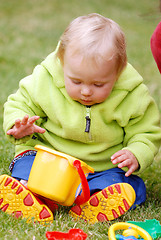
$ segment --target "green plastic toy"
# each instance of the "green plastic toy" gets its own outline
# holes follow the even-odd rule
[[[138,221],[127,221],[127,222],[138,226],[142,228],[148,232],[154,240],[155,239],[159,237],[161,237],[161,227],[160,222],[155,219],[150,219],[152,220],[145,220],[144,222]]]

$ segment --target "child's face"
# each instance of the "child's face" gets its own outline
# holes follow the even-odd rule
[[[97,65],[93,63],[89,60],[82,60],[81,55],[76,55],[72,56],[70,52],[66,51],[64,58],[64,65],[63,67],[64,71],[65,87],[67,92],[72,99],[79,102],[84,105],[93,105],[99,103],[104,102],[110,94],[117,79],[117,75],[116,70],[114,58],[108,61],[102,60]]]

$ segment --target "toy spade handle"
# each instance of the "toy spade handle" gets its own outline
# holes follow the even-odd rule
[[[108,232],[109,240],[116,240],[115,233],[116,230],[124,230],[129,228],[133,228],[131,229],[136,230],[139,235],[143,238],[145,239],[143,240],[152,240],[152,239],[149,233],[142,228],[136,225],[130,223],[122,222],[118,222],[120,223],[116,223],[114,224],[110,227]]]
[[[73,163],[73,166],[77,169],[79,176],[81,180],[82,187],[82,191],[81,195],[78,195],[75,201],[75,204],[80,205],[84,203],[89,200],[90,196],[90,191],[89,187],[88,182],[84,173],[82,169],[81,164],[79,160],[75,160]]]

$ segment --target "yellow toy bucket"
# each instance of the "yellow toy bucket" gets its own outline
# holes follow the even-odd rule
[[[90,172],[94,172],[93,168],[92,168],[82,161],[71,156],[54,150],[40,145],[36,145],[37,153],[29,176],[28,185],[27,184],[28,189],[35,193],[61,204],[61,205],[70,206],[75,202],[79,205],[85,202],[89,199],[90,195],[89,187],[87,181],[86,176]],[[78,195],[80,191],[80,182],[82,186],[82,191],[81,195]]]

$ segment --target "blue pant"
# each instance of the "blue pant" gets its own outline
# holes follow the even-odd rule
[[[142,179],[139,177],[135,175],[131,175],[128,177],[125,176],[125,172],[121,169],[117,168],[113,168],[108,170],[100,172],[90,173],[89,174],[87,178],[90,190],[91,195],[94,193],[99,191],[113,184],[118,183],[122,183],[122,182],[130,184],[134,189],[136,194],[136,198],[135,202],[132,207],[133,208],[134,208],[138,205],[140,205],[145,202],[146,198],[146,188],[144,183]],[[21,179],[28,180],[31,169],[36,153],[37,152],[29,154],[29,155],[25,154],[21,157],[20,157],[14,161],[13,159],[14,165],[12,162],[12,167],[11,171],[12,173],[12,177],[13,177],[19,180]]]

